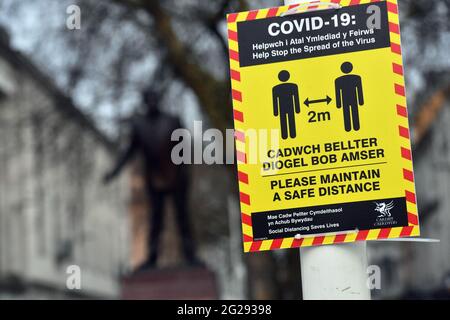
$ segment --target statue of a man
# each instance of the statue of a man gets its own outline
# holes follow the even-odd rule
[[[119,157],[115,166],[104,178],[104,182],[107,183],[117,176],[134,154],[140,152],[144,160],[146,188],[148,196],[151,202],[151,210],[149,214],[150,228],[148,238],[148,245],[149,251],[147,259],[137,270],[144,270],[154,267],[157,261],[159,245],[163,219],[164,201],[168,196],[173,196],[176,212],[176,218],[180,232],[184,255],[190,265],[200,264],[195,255],[193,241],[188,218],[188,185],[189,181],[187,169],[184,165],[175,165],[171,159],[171,152],[175,143],[170,140],[173,131],[182,127],[180,121],[177,117],[162,112],[159,108],[159,95],[152,90],[146,90],[142,95],[146,110],[145,116],[137,117],[132,121],[131,139],[127,147]]]

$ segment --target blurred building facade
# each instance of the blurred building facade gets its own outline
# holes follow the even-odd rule
[[[7,36],[0,36],[0,299],[95,298],[120,298],[122,277],[141,263],[146,256],[149,207],[145,194],[141,160],[138,156],[119,178],[106,187],[101,183],[102,175],[109,169],[116,154],[115,148],[54,84],[25,57],[9,47]],[[233,179],[222,180],[228,169],[206,166],[193,166],[189,206],[192,213],[192,224],[196,234],[198,253],[214,273],[220,298],[246,298],[246,281],[241,242],[239,204],[231,195]],[[173,202],[167,201],[159,268],[180,273],[183,267],[177,226],[173,210]],[[66,290],[66,268],[74,264],[81,268],[82,290]],[[209,192],[220,178],[222,192],[213,195]],[[227,223],[233,224],[232,242],[228,237]],[[211,211],[218,220],[210,219]],[[206,217],[211,223],[204,224]]]
[[[371,262],[380,266],[382,275],[382,290],[376,295],[382,298],[417,298],[421,299],[444,298],[450,298],[450,133],[450,79],[439,82],[439,86],[429,90],[433,94],[423,94],[424,100],[417,102],[420,106],[411,118],[412,126],[414,166],[417,197],[421,230],[421,238],[440,240],[440,243],[394,242],[371,244]]]
[[[72,103],[54,86],[52,82],[25,57],[10,48],[5,32],[0,32],[0,261],[0,298],[111,298],[118,297],[121,272],[128,266],[128,229],[127,202],[129,191],[127,175],[123,175],[109,186],[102,186],[101,178],[110,165],[110,161],[115,151],[113,146]],[[81,267],[81,290],[68,290],[66,286],[68,275],[66,271],[69,264]]]

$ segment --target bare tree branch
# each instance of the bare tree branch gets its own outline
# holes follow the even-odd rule
[[[202,108],[216,127],[223,131],[227,128],[231,126],[231,116],[230,99],[227,81],[220,81],[216,79],[203,69],[200,64],[192,59],[188,52],[190,51],[180,40],[172,27],[171,18],[160,5],[158,1],[148,0],[137,1],[129,0],[112,0],[120,4],[142,9],[149,13],[153,17],[155,34],[161,44],[167,51],[167,56],[168,60],[173,67],[175,74],[181,78],[193,91],[196,95]]]

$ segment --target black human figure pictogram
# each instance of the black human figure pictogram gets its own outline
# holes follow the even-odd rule
[[[290,79],[290,75],[288,71],[284,70],[279,73],[278,78],[283,83],[273,87],[273,100],[274,116],[280,118],[280,125],[282,137],[283,139],[294,138],[297,136],[295,114],[300,113],[299,90],[297,85],[293,83],[285,83]]]
[[[151,203],[151,213],[149,213],[150,229],[147,240],[149,249],[147,260],[138,268],[138,272],[155,266],[159,252],[159,245],[163,226],[164,200],[170,196],[173,198],[178,225],[185,258],[191,264],[201,264],[195,254],[194,245],[189,223],[188,200],[188,189],[189,179],[186,167],[182,165],[177,166],[171,160],[171,151],[175,144],[171,140],[171,135],[174,130],[182,127],[178,118],[162,112],[159,108],[159,96],[155,91],[148,89],[142,93],[143,101],[147,109],[145,116],[140,116],[133,119],[131,130],[131,138],[128,146],[119,157],[113,169],[105,175],[103,182],[107,183],[116,177],[135,154],[140,153],[143,157],[145,168],[146,191]]]
[[[352,129],[356,131],[360,130],[359,107],[364,105],[364,97],[361,77],[357,75],[349,74],[353,70],[353,66],[350,62],[346,62],[341,65],[341,71],[347,75],[345,75],[340,77],[335,80],[336,96],[337,108],[343,108],[345,130],[349,133]]]

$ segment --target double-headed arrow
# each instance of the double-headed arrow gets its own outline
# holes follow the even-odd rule
[[[304,103],[308,108],[310,104],[321,103],[326,102],[328,106],[329,104],[332,100],[328,95],[327,95],[325,99],[311,100],[310,101],[308,97],[304,102]]]

